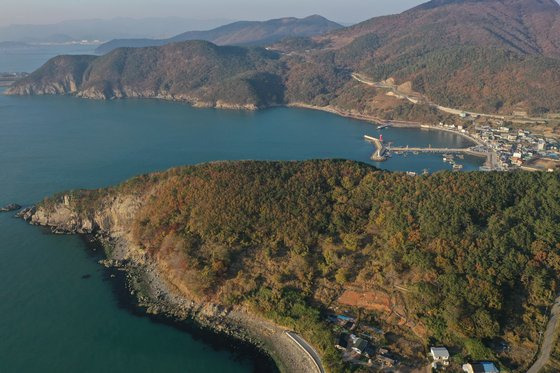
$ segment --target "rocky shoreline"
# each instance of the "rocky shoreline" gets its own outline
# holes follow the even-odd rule
[[[156,297],[152,294],[145,294],[145,274],[150,271],[143,266],[138,267],[128,262],[121,262],[109,259],[103,253],[103,258],[97,262],[104,267],[107,278],[111,280],[112,289],[118,303],[118,306],[139,317],[146,317],[155,322],[164,324],[185,332],[219,350],[233,351],[235,357],[251,359],[254,364],[254,372],[279,372],[275,363],[257,340],[252,339],[237,325],[232,325],[219,315],[212,317],[205,316],[199,313],[193,308],[184,308],[167,303],[167,294],[163,293]],[[106,237],[96,235],[81,235],[87,247],[94,252],[104,252],[109,242]]]
[[[222,339],[220,346],[235,352],[245,351],[255,363],[255,371],[270,372],[312,372],[316,370],[314,363],[285,333],[285,329],[253,314],[242,308],[230,308],[211,303],[197,302],[189,298],[167,278],[157,264],[134,251],[127,238],[125,232],[114,225],[122,224],[122,217],[108,216],[122,210],[122,206],[106,206],[104,210],[96,212],[97,216],[92,219],[81,217],[69,208],[69,197],[65,195],[61,204],[48,209],[33,206],[23,209],[16,216],[33,225],[48,227],[53,234],[78,234],[88,238],[88,242],[103,249],[105,256],[99,263],[105,267],[117,281],[115,291],[128,309],[141,315],[147,315],[154,320],[164,322],[189,332],[214,333],[216,339]],[[135,205],[137,201],[112,201],[128,207]]]
[[[254,111],[265,108],[252,103],[248,103],[244,104],[228,102],[223,100],[208,101],[190,94],[172,94],[167,92],[155,91],[139,91],[132,89],[125,88],[108,92],[93,89],[79,90],[75,81],[68,81],[63,83],[53,83],[38,87],[33,85],[21,86],[13,86],[7,90],[6,95],[25,96],[58,95],[74,96],[79,98],[95,100],[137,99],[154,99],[168,101],[187,103],[197,108],[211,108],[227,110],[241,110]]]
[[[18,204],[14,203],[10,203],[2,207],[0,207],[0,212],[10,212],[19,210],[23,207]]]

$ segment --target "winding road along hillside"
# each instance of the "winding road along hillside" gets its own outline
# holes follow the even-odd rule
[[[536,361],[528,371],[527,373],[536,373],[540,372],[543,367],[547,364],[550,358],[556,339],[556,331],[558,327],[560,319],[560,296],[555,301],[551,311],[551,316],[544,335],[541,347],[538,358]]]

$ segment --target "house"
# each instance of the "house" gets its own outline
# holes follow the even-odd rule
[[[364,348],[363,355],[371,359],[372,358],[375,356],[375,349],[373,345],[370,344],[369,343],[365,349]]]
[[[378,355],[376,358],[378,362],[382,364],[387,367],[393,367],[395,364],[396,366],[397,361],[391,358],[386,356]]]
[[[444,347],[431,347],[430,352],[430,354],[435,362],[438,362],[443,364],[444,365],[448,365],[450,356],[449,351]]]
[[[342,350],[346,350],[347,349],[349,345],[348,340],[348,336],[346,333],[342,333],[339,337],[335,346],[338,349]]]
[[[354,342],[354,343],[351,349],[358,353],[361,354],[364,352],[368,345],[368,342],[365,340],[361,338],[357,338]]]
[[[495,365],[491,362],[476,362],[478,363],[474,363],[464,364],[462,368],[464,372],[471,373],[499,373],[499,371]]]

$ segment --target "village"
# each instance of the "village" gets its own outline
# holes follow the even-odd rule
[[[560,144],[557,139],[544,137],[523,129],[515,129],[510,126],[505,125],[503,121],[496,121],[494,125],[486,124],[477,124],[474,119],[467,124],[463,125],[448,125],[440,122],[438,127],[456,132],[469,137],[476,142],[479,147],[483,147],[488,151],[493,153],[496,158],[493,165],[486,165],[481,167],[481,171],[508,171],[520,169],[528,171],[553,171],[560,167]]]
[[[425,153],[440,153],[444,162],[449,163],[454,171],[460,171],[463,167],[461,161],[466,155],[486,158],[485,164],[479,167],[479,171],[513,171],[517,170],[554,172],[560,168],[560,143],[558,139],[535,134],[528,130],[512,128],[500,120],[489,122],[477,122],[478,117],[471,117],[467,114],[463,114],[461,124],[448,124],[441,122],[437,125],[419,125],[422,130],[438,130],[457,134],[473,142],[474,146],[463,148],[434,148],[430,146],[425,148],[407,146],[396,147],[390,142],[383,141],[383,134],[376,138],[365,134],[364,139],[374,144],[376,149],[371,159],[377,162],[385,161],[394,155],[403,155]],[[378,126],[378,131],[391,127],[408,127],[412,124],[387,122]]]
[[[335,347],[340,350],[343,361],[349,364],[371,371],[391,372],[399,371],[403,364],[399,355],[393,352],[384,345],[385,341],[384,331],[374,326],[361,322],[358,318],[344,314],[331,314],[327,316],[327,320],[336,336]],[[427,368],[433,372],[447,369],[450,365],[452,356],[446,347],[440,346],[431,346],[425,360],[430,362]],[[460,367],[465,373],[500,373],[493,361],[473,361],[463,363]]]

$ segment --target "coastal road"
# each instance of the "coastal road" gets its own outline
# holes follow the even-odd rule
[[[560,296],[556,299],[552,308],[550,317],[542,342],[538,358],[535,362],[527,372],[528,373],[538,373],[548,362],[550,358],[551,353],[556,341],[556,331],[558,328],[560,320]]]
[[[290,331],[285,331],[286,335],[291,339],[302,349],[313,359],[317,368],[318,372],[325,373],[319,354],[315,350],[312,346],[307,343],[303,338],[294,332]]]

